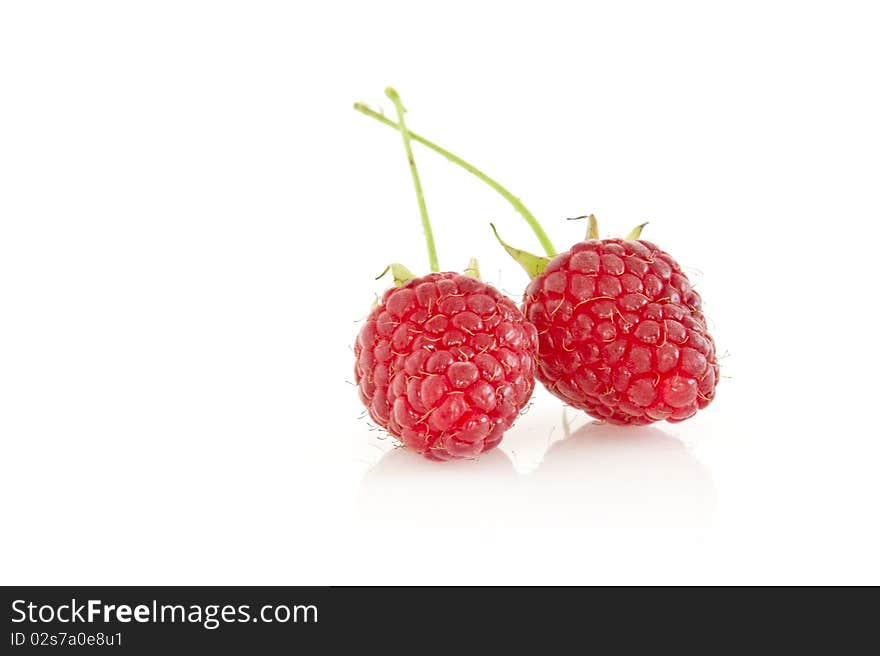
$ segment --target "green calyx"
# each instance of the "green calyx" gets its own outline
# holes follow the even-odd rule
[[[588,224],[587,239],[591,240],[595,239],[596,240],[600,239],[598,228],[598,222],[594,214],[590,214],[588,218]]]
[[[494,224],[490,224],[496,238],[509,255],[521,266],[531,278],[537,277],[544,271],[551,260],[549,257],[539,256],[520,249],[515,248],[507,244],[500,236]]]
[[[476,258],[471,258],[467,266],[464,271],[464,275],[478,280],[482,280],[480,275],[480,271],[478,262]]]
[[[590,214],[569,218],[568,220],[575,220],[588,219],[588,226],[586,236],[586,240],[600,240],[598,226],[598,222],[594,214]],[[635,227],[623,238],[628,241],[639,239],[644,227],[648,225],[647,221]]]
[[[395,286],[400,287],[417,276],[405,266],[399,263],[391,263],[374,279],[378,280],[382,278],[390,271],[394,281]],[[473,278],[477,280],[481,280],[479,265],[476,258],[471,258],[467,266],[463,271],[463,275]]]
[[[526,272],[532,279],[543,273],[552,258],[536,255],[523,250],[512,247],[501,238],[494,224],[489,223],[497,240],[507,252]],[[594,214],[576,217],[570,220],[588,218],[587,240],[599,240],[598,222]],[[629,240],[636,240],[640,238],[641,233],[647,222],[635,227],[624,239]]]
[[[639,225],[632,229],[630,233],[624,238],[627,240],[638,240],[644,227],[649,224],[646,222]]]
[[[408,281],[417,277],[408,268],[401,264],[397,263],[392,263],[385,268],[376,278],[377,281],[391,271],[394,282],[396,286],[400,287]]]

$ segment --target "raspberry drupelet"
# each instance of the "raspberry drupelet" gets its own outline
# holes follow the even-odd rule
[[[387,291],[380,305],[373,310],[357,338],[355,374],[360,396],[372,419],[404,444],[431,459],[471,458],[497,445],[529,399],[534,387],[534,354],[537,347],[537,333],[513,303],[494,288],[474,278],[456,273],[432,273]]]
[[[661,420],[682,421],[708,405],[713,398],[719,371],[714,345],[701,310],[701,299],[673,257],[645,240],[593,239],[577,244],[549,262],[543,272],[534,278],[524,294],[523,311],[538,331],[539,339],[537,378],[557,397],[594,417],[616,424],[646,424]]]

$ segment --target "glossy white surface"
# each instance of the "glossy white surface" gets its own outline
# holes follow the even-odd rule
[[[3,3],[0,20],[0,583],[356,584],[387,583],[879,583],[876,267],[880,135],[875,14],[868,3],[741,3],[727,8],[701,3],[468,3],[423,7],[408,3]],[[499,449],[476,462],[437,466],[394,448],[365,422],[351,381],[353,337],[383,281],[372,280],[391,260],[423,273],[427,263],[400,139],[394,132],[351,110],[356,99],[390,108],[381,91],[393,82],[408,107],[410,127],[479,165],[521,195],[562,249],[581,238],[584,225],[562,219],[594,211],[604,234],[620,234],[649,219],[645,236],[673,254],[697,282],[723,361],[717,401],[691,421],[627,431],[596,425],[541,391]],[[426,150],[415,147],[443,266],[460,270],[476,254],[485,278],[516,298],[527,281],[490,237],[490,219],[511,244],[538,250],[526,226],[498,195]]]

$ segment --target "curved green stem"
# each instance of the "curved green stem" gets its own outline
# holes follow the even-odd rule
[[[499,183],[469,163],[440,146],[417,134],[409,132],[409,137],[443,156],[448,160],[463,168],[487,184],[507,200],[526,221],[531,228],[547,255],[553,257],[557,252],[548,236],[538,221],[519,199]],[[395,129],[400,130],[400,125],[361,103],[354,103],[354,109]]]
[[[389,86],[385,92],[387,97],[393,102],[397,113],[399,130],[402,136],[416,194],[429,257],[430,269],[433,273],[440,271],[434,239],[421,184],[411,147],[410,134],[406,127],[404,116],[405,109],[397,91]]]

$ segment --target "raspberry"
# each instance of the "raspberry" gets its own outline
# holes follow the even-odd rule
[[[673,257],[645,240],[595,239],[576,244],[571,250],[552,259],[526,289],[522,311],[535,326],[539,336],[537,377],[553,395],[595,417],[616,424],[646,424],[662,420],[676,422],[689,418],[712,401],[719,372],[714,345],[701,310],[701,299]]]
[[[420,278],[414,278],[386,292],[381,303],[371,312],[357,339],[355,375],[361,398],[373,420],[409,447],[435,461],[473,457],[497,445],[529,399],[534,387],[534,354],[537,347],[537,333],[512,302],[494,288],[474,278],[455,273],[433,273]]]

